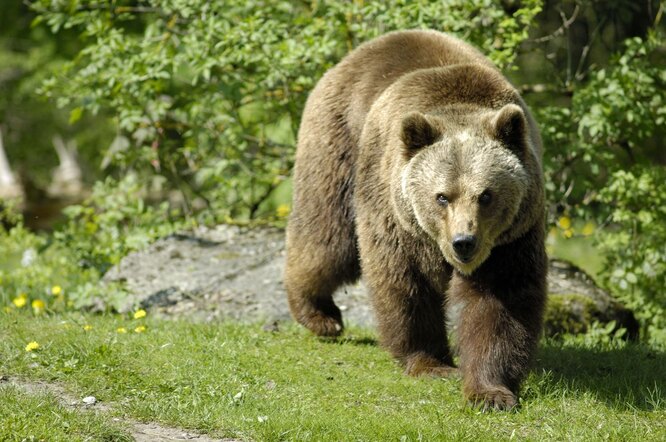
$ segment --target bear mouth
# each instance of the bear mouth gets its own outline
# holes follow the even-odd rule
[[[456,255],[456,259],[461,263],[463,264],[467,264],[471,262],[472,261],[474,257],[473,255],[471,256],[461,257]]]
[[[470,275],[477,269],[480,264],[473,258],[476,256],[465,257],[461,257],[455,256],[455,262],[451,263],[458,271],[464,275]]]
[[[463,264],[468,264],[473,261],[476,257],[478,253],[477,253],[479,249],[478,244],[473,250],[469,250],[464,253],[458,253],[454,251],[454,256],[457,261]]]

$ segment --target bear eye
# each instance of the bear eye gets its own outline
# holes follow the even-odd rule
[[[490,191],[486,190],[480,195],[478,200],[480,205],[484,206],[488,206],[492,201],[492,195]]]
[[[448,198],[444,195],[442,194],[438,194],[436,198],[438,204],[442,206],[443,207],[448,207],[449,203],[449,202]]]

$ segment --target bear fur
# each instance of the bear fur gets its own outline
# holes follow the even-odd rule
[[[302,117],[295,162],[293,206],[287,229],[287,258],[285,280],[292,317],[319,336],[335,336],[343,332],[341,313],[331,297],[340,285],[356,281],[362,273],[371,295],[382,344],[405,366],[406,374],[446,376],[456,372],[446,330],[446,306],[455,305],[460,311],[456,332],[463,391],[469,401],[487,408],[512,408],[540,336],[545,296],[547,261],[544,246],[544,203],[540,137],[535,122],[519,94],[488,59],[472,47],[451,36],[433,31],[407,31],[390,33],[360,46],[324,75],[310,95]]]

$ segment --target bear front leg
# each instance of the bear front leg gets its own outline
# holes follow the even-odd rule
[[[384,287],[373,291],[373,300],[381,339],[384,345],[405,367],[405,374],[412,376],[428,375],[442,377],[447,377],[458,372],[454,366],[448,343],[441,295],[434,294],[428,286],[407,283],[402,286]]]
[[[410,282],[389,286],[368,281],[371,288],[381,342],[405,367],[405,373],[411,376],[429,375],[441,377],[447,377],[457,372],[454,366],[448,343],[441,295],[437,295],[428,287],[415,285]]]
[[[538,246],[529,253],[522,254],[520,245],[499,247],[488,260],[469,277],[455,272],[452,278],[449,291],[451,301],[462,306],[458,320],[457,335],[464,394],[471,403],[484,409],[509,409],[517,405],[517,396],[520,384],[527,372],[536,349],[541,330],[543,311],[546,293],[545,289],[546,261],[545,252]]]
[[[463,376],[463,393],[473,405],[484,408],[509,409],[516,405],[519,384],[525,374],[536,343],[536,336],[499,300],[491,294],[476,291],[468,281],[455,281],[456,290],[464,290],[464,306],[461,310],[457,331],[461,371]],[[456,298],[461,296],[451,295]]]
[[[396,252],[392,251],[390,262],[377,263],[373,265],[369,265],[369,259],[365,259],[364,275],[371,294],[381,342],[405,367],[405,373],[412,376],[428,375],[442,377],[447,377],[456,373],[448,343],[445,322],[443,293],[438,292],[417,270],[411,267],[407,259],[401,260]],[[390,255],[380,253],[385,257]]]

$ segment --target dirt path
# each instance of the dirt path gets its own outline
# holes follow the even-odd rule
[[[168,442],[179,441],[202,442],[242,442],[237,439],[216,439],[184,429],[164,426],[155,422],[143,423],[127,418],[112,417],[111,420],[125,425],[130,431],[131,436],[138,442]],[[60,404],[68,408],[78,410],[93,410],[97,413],[108,414],[113,410],[115,404],[96,402],[87,404],[82,399],[77,399],[70,394],[59,384],[40,381],[31,381],[14,377],[1,376],[0,381],[0,387],[9,386],[18,388],[29,394],[49,393],[58,399]]]

